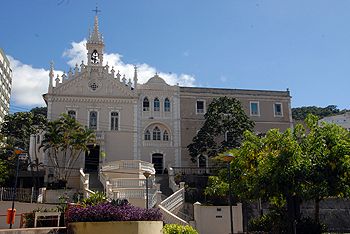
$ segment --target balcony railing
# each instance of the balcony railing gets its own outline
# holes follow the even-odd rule
[[[222,167],[172,167],[172,170],[173,168],[175,174],[190,175],[195,175],[212,174],[220,169],[222,169]]]
[[[141,199],[146,200],[146,189],[120,189],[112,188],[113,198],[114,199],[125,199],[123,198],[130,199]],[[148,191],[148,195],[149,207],[152,207],[156,205],[157,199],[157,193],[158,193],[157,189],[149,189]]]
[[[119,160],[121,161],[116,161],[107,163],[104,165],[103,165],[101,170],[102,172],[106,172],[115,170],[126,169],[133,169],[143,171],[148,171],[152,173],[150,174],[154,174],[155,172],[154,168],[152,163],[146,162],[139,160]]]
[[[105,132],[103,131],[95,131],[96,139],[97,140],[101,140],[99,141],[104,140],[105,136]]]
[[[110,180],[111,186],[115,187],[116,188],[145,188],[146,184],[146,179],[128,178],[120,178],[116,179],[112,179]],[[152,188],[155,184],[154,183],[154,179],[149,178],[148,181],[148,186]]]

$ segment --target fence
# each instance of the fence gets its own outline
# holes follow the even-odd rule
[[[39,190],[33,187],[31,188],[17,188],[16,191],[16,196],[15,201],[28,202],[32,203],[37,201],[39,193]],[[11,188],[1,187],[0,190],[0,201],[8,201],[12,200],[14,192],[15,192],[15,188]]]

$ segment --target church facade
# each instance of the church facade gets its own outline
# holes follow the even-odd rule
[[[136,66],[133,78],[128,80],[118,72],[103,63],[104,43],[98,27],[98,17],[95,16],[94,28],[86,44],[87,52],[87,64],[82,63],[60,77],[55,77],[52,64],[50,71],[48,92],[43,95],[48,108],[48,120],[58,119],[63,112],[78,120],[82,124],[96,132],[97,146],[90,146],[91,154],[82,156],[75,166],[95,171],[104,163],[119,160],[141,160],[153,163],[157,173],[163,173],[168,166],[204,166],[198,163],[194,164],[190,162],[190,158],[186,148],[202,125],[206,109],[213,98],[223,96],[235,97],[240,100],[248,116],[255,121],[257,132],[265,132],[271,128],[278,128],[282,130],[292,126],[291,113],[291,99],[289,91],[269,91],[184,87],[168,85],[157,73],[144,84],[139,84]],[[44,164],[49,164],[42,151]],[[209,164],[205,159],[205,165]]]

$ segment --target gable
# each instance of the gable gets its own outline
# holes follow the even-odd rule
[[[121,98],[132,98],[136,97],[136,93],[131,90],[129,86],[121,82],[110,73],[104,72],[104,70],[96,69],[90,69],[89,67],[82,72],[77,73],[79,74],[73,76],[69,79],[65,79],[64,81],[53,88],[53,94],[56,94],[64,96],[73,96],[96,97]]]

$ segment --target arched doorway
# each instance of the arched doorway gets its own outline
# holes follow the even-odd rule
[[[154,165],[154,169],[155,167],[156,174],[162,174],[163,172],[163,154],[159,153],[155,153],[153,154],[152,155],[152,162]]]
[[[87,146],[89,150],[90,151],[86,151],[85,154],[85,162],[84,171],[87,172],[98,172],[99,166],[99,162],[100,146],[98,145],[89,145]]]

